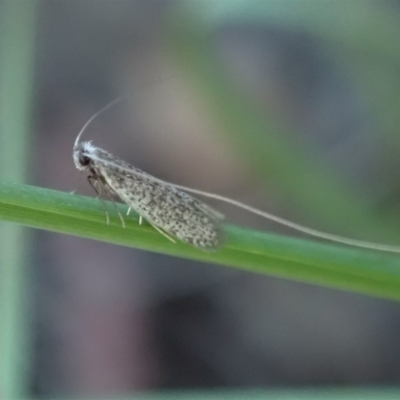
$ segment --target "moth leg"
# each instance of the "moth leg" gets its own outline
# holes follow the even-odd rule
[[[123,229],[124,228],[126,227],[124,219],[113,198],[112,195],[112,193],[108,190],[107,186],[103,185],[102,186],[102,187],[112,203],[121,221]]]
[[[104,210],[106,217],[106,222],[108,226],[110,223],[109,217],[105,202],[103,201],[102,197],[102,193],[103,186],[99,180],[96,176],[91,175],[86,178],[96,193],[97,197],[100,201]],[[97,185],[99,185],[100,189],[97,188]]]
[[[102,198],[104,192],[108,196],[114,207],[121,221],[123,228],[125,228],[125,222],[119,210],[112,197],[111,193],[107,187],[97,176],[91,175],[89,177],[88,175],[88,180],[91,185],[96,192],[102,204],[105,211],[107,224],[108,226],[110,222],[108,213],[104,202]]]
[[[111,197],[111,195],[109,195],[111,201],[121,221],[123,229],[124,228],[126,227],[124,219],[121,213],[116,204]]]
[[[153,228],[155,229],[164,236],[168,239],[175,244],[177,242],[172,238],[165,232],[160,228],[152,224]]]
[[[139,215],[139,225],[142,225],[143,217]],[[126,215],[129,216],[130,212],[132,208],[130,207],[129,207]]]

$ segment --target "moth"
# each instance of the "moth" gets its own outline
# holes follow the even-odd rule
[[[222,246],[224,238],[220,223],[224,216],[206,204],[174,186],[155,177],[133,166],[104,150],[93,145],[92,141],[80,141],[80,137],[87,126],[98,114],[115,103],[113,102],[91,118],[78,135],[73,148],[73,157],[76,168],[80,170],[89,172],[88,181],[100,197],[117,195],[121,200],[129,206],[128,215],[131,208],[135,210],[140,216],[139,223],[144,219],[150,223],[156,230],[174,242],[173,237],[203,250],[215,250]],[[118,211],[123,225],[124,220]],[[108,214],[106,214],[108,223]]]
[[[118,98],[93,115],[86,123],[78,134],[73,147],[73,160],[78,170],[89,172],[88,180],[97,193],[100,199],[106,195],[110,197],[116,195],[129,206],[128,213],[133,208],[139,215],[139,224],[145,218],[156,230],[173,242],[175,238],[203,250],[217,250],[225,242],[221,222],[224,216],[206,204],[185,192],[189,192],[224,202],[305,234],[322,239],[351,246],[386,252],[400,253],[400,247],[358,240],[320,231],[282,218],[227,197],[163,181],[133,166],[102,149],[93,145],[92,141],[81,141],[80,139],[87,126],[99,115],[120,101],[126,96]],[[118,213],[124,226],[124,220],[117,207]],[[108,215],[106,211],[107,222],[109,222]]]

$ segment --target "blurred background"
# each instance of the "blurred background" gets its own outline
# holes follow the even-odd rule
[[[0,5],[0,176],[66,192],[78,188],[79,175],[73,164],[71,150],[78,131],[95,112],[121,94],[130,98],[101,116],[89,127],[85,138],[158,177],[168,181],[225,195],[314,228],[360,239],[395,243],[400,241],[400,1],[240,0],[1,0]],[[1,223],[0,269],[12,276],[12,284],[0,283],[2,299],[0,318],[0,384],[2,396],[49,398],[126,396],[145,391],[328,387],[400,384],[400,307],[396,303],[116,246],[75,237],[27,229]],[[294,232],[222,204],[211,203],[234,224],[295,236]],[[79,193],[94,196],[91,186],[82,180]],[[10,117],[10,104],[24,116],[25,120]]]

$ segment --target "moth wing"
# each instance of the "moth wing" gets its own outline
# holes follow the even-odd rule
[[[95,165],[98,172],[105,180],[107,184],[121,199],[150,223],[166,232],[171,234],[183,241],[206,250],[212,250],[220,247],[223,241],[223,234],[218,222],[222,215],[204,203],[199,201],[185,192],[144,172],[137,168],[129,165],[120,160],[116,160],[112,164],[97,158]]]
[[[191,195],[187,193],[183,190],[184,191],[180,191],[181,196],[185,196],[192,201],[195,207],[205,214],[210,218],[219,221],[223,220],[225,217],[224,215],[207,204],[199,200]]]
[[[172,207],[170,216],[171,220],[182,220],[181,207],[186,211],[185,216],[186,224],[180,227],[179,232],[175,231],[175,229],[168,226],[163,227],[166,231],[175,235],[180,239],[204,250],[215,250],[223,244],[225,238],[224,233],[219,223],[224,217],[221,213],[187,193],[169,184],[155,178],[155,182],[159,183],[163,191],[166,191],[171,198],[171,203],[179,204],[181,206],[176,208],[176,215]],[[151,175],[149,179],[154,179]]]

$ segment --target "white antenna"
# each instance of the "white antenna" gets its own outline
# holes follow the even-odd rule
[[[85,124],[79,133],[74,144],[74,148],[77,148],[81,136],[90,124],[94,120],[101,114],[108,110],[112,107],[120,102],[125,99],[135,96],[131,94],[131,95],[127,94],[129,95],[122,95],[117,98],[105,106],[99,111],[94,114]],[[160,85],[164,83],[166,78],[162,77],[159,82],[157,81],[150,83],[150,87],[153,87],[155,85]],[[135,94],[139,90],[143,89],[144,88],[149,89],[149,85],[147,83],[147,86],[143,86],[135,89]],[[172,76],[168,77],[172,79]]]
[[[74,146],[74,148],[77,148],[79,143],[80,139],[81,136],[89,125],[94,120],[101,114],[120,102],[124,99],[128,97],[130,97],[126,95],[123,95],[114,100],[110,103],[105,106],[99,111],[94,114],[85,124],[79,133],[76,139]]]

